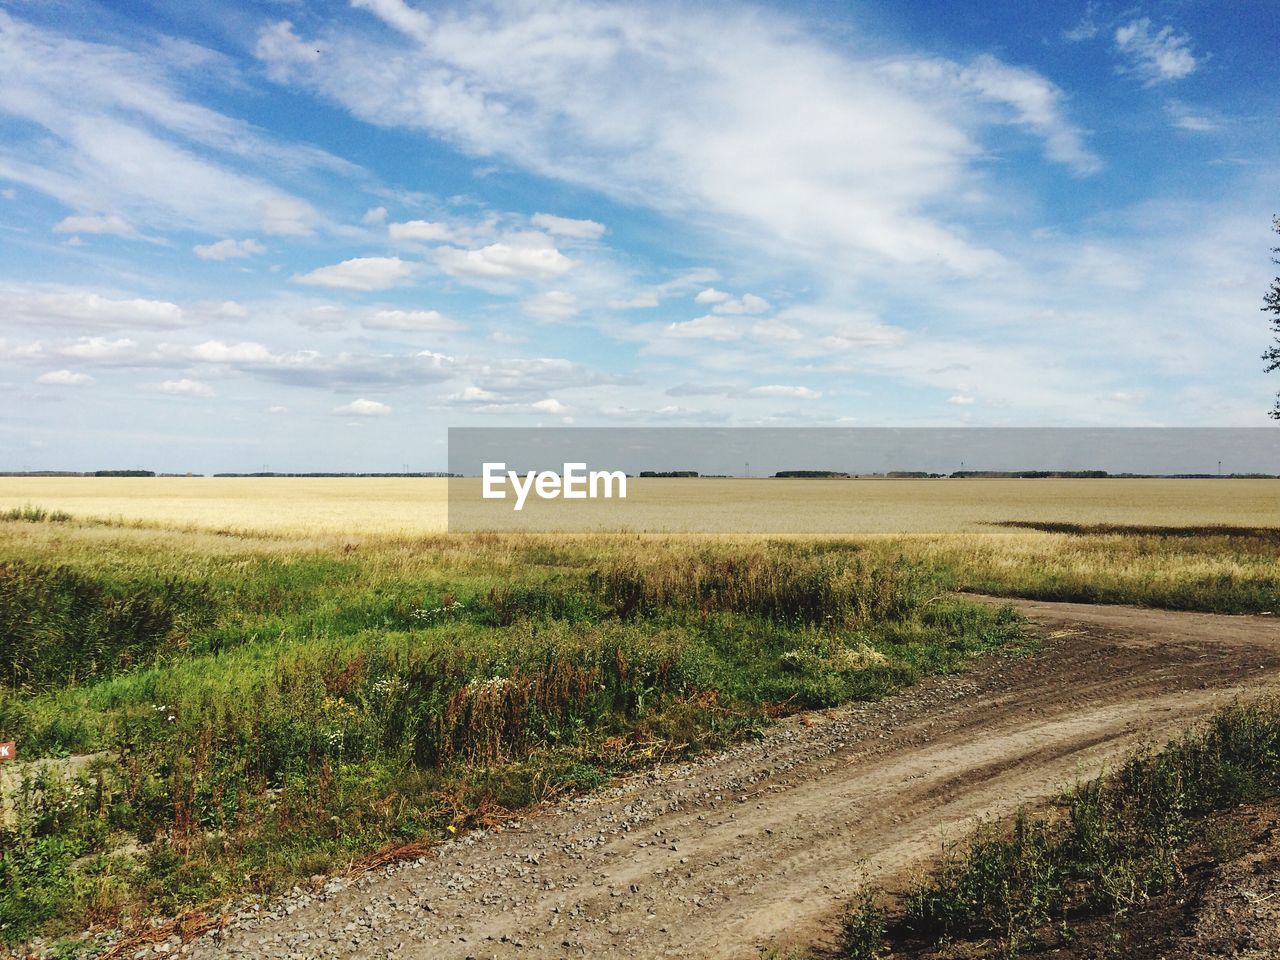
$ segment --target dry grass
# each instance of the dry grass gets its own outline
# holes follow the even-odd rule
[[[529,505],[518,519],[545,528],[552,510],[555,528],[580,531],[604,529],[695,530],[750,534],[824,533],[847,534],[994,532],[1005,521],[1172,526],[1230,525],[1280,527],[1280,481],[1262,480],[703,480],[631,480],[625,512],[616,501],[556,501]],[[290,534],[422,536],[446,529],[448,480],[428,478],[0,478],[0,511],[31,505],[80,517],[167,528]],[[486,515],[506,529],[517,516],[506,510]]]

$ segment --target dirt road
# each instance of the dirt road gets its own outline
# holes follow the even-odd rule
[[[501,831],[450,842],[435,857],[346,885],[335,881],[321,894],[296,894],[268,913],[242,918],[197,945],[196,956],[474,958],[539,956],[723,958],[758,956],[763,947],[809,946],[833,932],[835,914],[863,877],[891,881],[936,854],[943,839],[961,837],[971,820],[1045,799],[1078,775],[1088,775],[1144,738],[1159,742],[1239,695],[1280,682],[1280,622],[1271,617],[1228,617],[1070,604],[1016,601],[1044,637],[1043,652],[1031,657],[990,656],[962,676],[933,678],[891,700],[788,720],[757,741],[702,761],[656,769],[606,793],[539,812]]]

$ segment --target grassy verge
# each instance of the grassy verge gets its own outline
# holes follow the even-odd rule
[[[906,554],[935,568],[957,589],[1001,595],[1074,602],[1117,603],[1181,610],[1237,614],[1280,613],[1280,530],[1264,528],[1118,526],[1053,523],[1008,523],[999,526],[1019,528],[1018,533],[963,534],[903,539]]]
[[[22,516],[0,527],[0,739],[17,739],[22,762],[3,772],[7,808],[0,824],[0,938],[7,942],[134,923],[230,895],[267,893],[385,848],[446,835],[548,797],[597,785],[620,771],[746,736],[778,713],[879,697],[1007,641],[1018,632],[1010,616],[947,598],[943,580],[890,543],[719,541],[649,538],[436,537],[418,540],[263,540],[43,522]]]
[[[894,912],[886,910],[882,892],[864,891],[849,913],[844,929],[844,958],[864,960],[883,956],[889,946],[920,956],[950,941],[994,941],[996,955],[1011,958],[1070,942],[1073,924],[1102,915],[1120,918],[1182,882],[1184,856],[1192,845],[1204,841],[1214,813],[1280,794],[1280,701],[1267,700],[1225,709],[1204,726],[1156,751],[1135,755],[1116,770],[1079,786],[1061,798],[1055,811],[1041,818],[1020,814],[1009,821],[986,824],[948,854],[932,876],[907,892]]]

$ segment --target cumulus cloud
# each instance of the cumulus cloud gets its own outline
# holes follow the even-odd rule
[[[450,395],[447,399],[451,402],[462,403],[492,403],[501,399],[499,394],[472,385],[468,385],[460,391]]]
[[[458,331],[463,327],[434,309],[423,310],[381,309],[369,314],[360,322],[364,328],[374,330],[441,333]]]
[[[366,417],[386,416],[392,412],[392,408],[388,405],[378,401],[361,398],[341,406],[335,407],[333,413],[341,415],[352,415]]]
[[[219,261],[230,259],[245,258],[267,252],[265,247],[257,240],[250,238],[240,240],[226,239],[205,245],[196,245],[192,248],[197,257],[201,259]]]
[[[206,383],[186,378],[171,380],[166,380],[157,385],[156,389],[161,392],[172,395],[199,397],[207,398],[215,395],[213,388]]]
[[[9,319],[37,326],[162,328],[177,328],[191,323],[192,319],[180,306],[172,302],[137,298],[114,298],[78,289],[49,290],[29,287],[0,288],[0,312]]]
[[[74,386],[84,386],[93,382],[94,378],[86,374],[72,371],[67,369],[62,369],[45,373],[36,378],[36,382],[43,385]]]
[[[958,393],[949,397],[947,403],[962,406],[967,405],[971,405],[976,402],[974,397],[970,395],[962,393]]]
[[[531,219],[532,224],[552,235],[575,239],[593,240],[598,239],[605,233],[606,229],[604,225],[590,219],[571,219],[544,213],[537,213]]]
[[[75,342],[59,349],[58,353],[64,356],[96,361],[105,361],[116,360],[132,356],[137,348],[136,342],[129,338],[108,339],[100,336],[78,338]]]
[[[408,282],[418,268],[417,264],[394,257],[366,257],[350,259],[334,265],[322,267],[304,274],[295,275],[291,278],[292,282],[309,285],[360,291],[374,291],[387,289]]]
[[[388,212],[385,206],[380,206],[368,209],[360,220],[364,225],[376,225],[384,223],[386,220]]]
[[[575,262],[560,252],[547,234],[539,232],[521,232],[507,235],[502,240],[477,249],[441,248],[436,253],[437,262],[445,273],[460,278],[491,279],[531,278],[542,279],[558,277],[569,271]]]
[[[1150,19],[1143,16],[1117,28],[1114,37],[1116,49],[1128,62],[1128,70],[1142,79],[1147,86],[1184,78],[1196,70],[1198,62],[1191,50],[1191,37],[1178,33],[1169,25],[1155,31]]]
[[[714,304],[723,302],[731,299],[731,295],[725,292],[712,288],[705,288],[694,297],[695,302],[701,304]]]

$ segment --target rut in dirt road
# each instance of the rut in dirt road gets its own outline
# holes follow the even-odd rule
[[[763,739],[696,762],[667,766],[629,779],[616,789],[535,813],[505,829],[443,844],[432,858],[351,883],[333,881],[321,895],[296,894],[258,915],[241,915],[222,932],[196,943],[195,956],[311,957],[498,958],[541,956],[730,958],[758,956],[763,946],[809,945],[829,934],[850,892],[865,878],[891,882],[938,853],[942,839],[960,837],[975,817],[1001,814],[1048,797],[1141,741],[1167,738],[1241,694],[1258,692],[1280,681],[1280,623],[1268,617],[1235,617],[1013,600],[1045,637],[1041,653],[1028,657],[987,656],[962,675],[930,679],[885,702],[847,707],[777,724]]]

